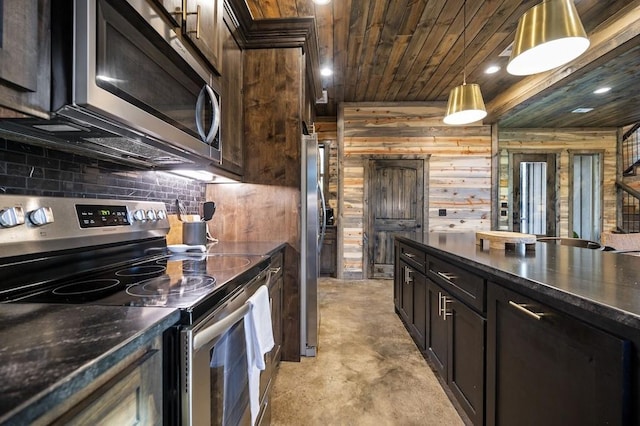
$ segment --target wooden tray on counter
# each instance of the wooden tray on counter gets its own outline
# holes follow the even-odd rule
[[[483,241],[489,241],[489,249],[504,250],[509,249],[511,245],[518,244],[525,244],[526,250],[535,250],[536,236],[537,235],[514,232],[504,231],[476,231],[476,244],[484,248]]]

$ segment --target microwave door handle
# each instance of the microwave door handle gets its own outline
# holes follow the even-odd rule
[[[199,93],[196,104],[196,124],[198,133],[200,137],[205,143],[210,144],[212,143],[218,130],[220,123],[220,106],[213,90],[208,84],[205,84]],[[212,106],[211,121],[212,123],[207,134],[202,118],[205,111],[205,100],[206,96],[210,99]]]
[[[206,328],[196,333],[193,338],[193,350],[197,351],[204,346],[225,332],[244,317],[249,311],[251,307],[250,303],[246,303],[226,317]]]

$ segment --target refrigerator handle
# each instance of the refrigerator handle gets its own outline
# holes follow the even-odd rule
[[[321,202],[321,212],[320,216],[321,220],[320,230],[318,244],[318,252],[319,254],[324,241],[326,230],[326,204],[323,189],[319,182],[317,187]]]

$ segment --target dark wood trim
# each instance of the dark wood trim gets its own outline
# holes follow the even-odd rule
[[[287,48],[302,48],[306,60],[307,74],[312,92],[313,99],[317,99],[322,92],[322,85],[319,73],[320,69],[319,62],[319,49],[316,31],[316,22],[314,17],[286,18],[266,19],[254,20],[248,7],[244,0],[227,0],[224,7],[230,15],[234,16],[237,24],[237,39],[242,49]]]
[[[491,208],[491,229],[497,230],[499,225],[500,201],[500,160],[499,137],[499,128],[497,122],[491,126]]]

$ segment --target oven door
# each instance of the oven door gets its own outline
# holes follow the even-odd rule
[[[192,347],[191,362],[186,364],[187,369],[183,382],[183,425],[250,425],[251,421],[247,355],[244,325],[245,310],[241,308],[229,316],[233,324],[225,323],[218,323],[211,326],[217,329],[213,338],[206,337],[204,342],[200,341],[202,335],[187,329],[184,333],[184,339],[187,345]]]
[[[267,270],[263,270],[240,291],[222,306],[191,327],[184,328],[181,332],[181,361],[182,425],[251,425],[251,416],[247,352],[245,330],[245,315],[249,312],[250,306],[247,302],[249,298],[260,286],[269,284],[270,275]],[[261,402],[265,395],[260,395]]]
[[[75,2],[75,25],[73,80],[73,104],[57,110],[58,115],[92,123],[92,114],[120,123],[124,126],[208,158],[219,159],[220,140],[219,135],[220,116],[219,95],[211,87],[214,82],[212,71],[205,67],[180,43],[174,30],[165,18],[159,13],[150,0],[84,0]]]

